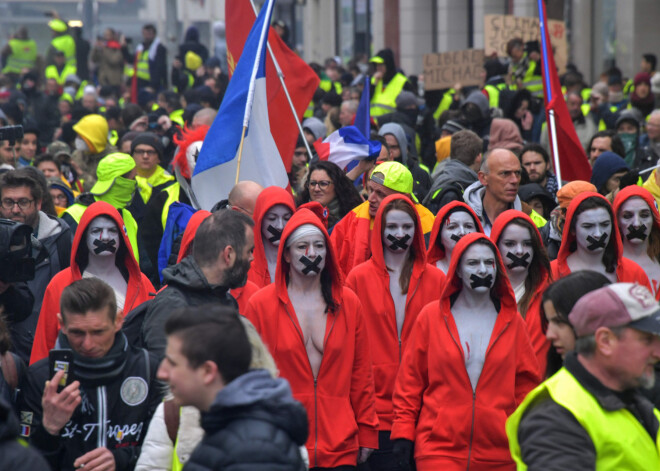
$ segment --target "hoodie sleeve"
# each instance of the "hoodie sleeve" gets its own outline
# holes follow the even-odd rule
[[[530,342],[526,327],[523,320],[520,316],[514,316],[514,327],[516,334],[516,360],[517,364],[515,382],[515,390],[516,404],[519,405],[530,391],[536,387],[541,383],[541,374],[536,356]]]
[[[59,329],[59,323],[57,319],[57,315],[59,308],[61,291],[60,290],[57,275],[48,285],[45,292],[41,309],[40,311],[30,358],[30,365],[48,356],[49,351],[54,347]]]

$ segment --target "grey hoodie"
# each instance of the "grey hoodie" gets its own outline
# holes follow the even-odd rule
[[[383,136],[389,134],[393,135],[397,141],[399,145],[401,153],[401,163],[407,167],[408,165],[408,141],[406,137],[405,131],[401,125],[394,123],[390,122],[383,125],[380,129],[378,135]]]
[[[478,181],[476,181],[466,189],[463,196],[465,201],[475,212],[481,221],[485,235],[490,236],[493,221],[487,221],[483,213],[483,198],[485,190],[485,186]],[[517,194],[512,206],[508,209],[513,209],[522,211],[522,207],[521,200]]]

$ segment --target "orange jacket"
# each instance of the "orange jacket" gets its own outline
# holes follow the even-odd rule
[[[292,213],[296,210],[294,201],[291,193],[279,187],[273,186],[264,189],[259,195],[256,202],[253,217],[255,223],[254,230],[254,241],[255,247],[253,255],[254,259],[248,273],[248,280],[255,284],[259,288],[266,286],[271,284],[271,278],[265,253],[261,231],[261,227],[262,221],[268,211],[275,205],[280,204],[287,206]]]
[[[525,312],[520,313],[524,318],[526,323],[531,344],[536,356],[539,366],[539,372],[542,378],[545,374],[547,363],[547,355],[550,345],[545,335],[541,310],[542,296],[550,281],[550,273],[543,265],[533,260],[529,267],[529,271],[537,271],[540,275],[540,280],[537,286],[531,288],[534,292]],[[536,237],[539,244],[543,244],[540,232],[530,217],[521,211],[513,210],[507,210],[499,215],[496,219],[492,227],[490,238],[497,246],[500,237],[507,225],[514,219],[518,218],[523,219],[529,223],[534,229],[536,233]]]
[[[394,302],[390,293],[390,275],[385,264],[382,241],[383,209],[393,199],[402,199],[414,207],[412,202],[404,195],[392,195],[384,199],[376,216],[371,242],[372,256],[369,260],[353,268],[346,281],[347,286],[358,294],[363,308],[365,323],[369,334],[374,374],[376,397],[376,406],[381,430],[391,430],[393,417],[392,394],[403,351],[406,346],[418,314],[424,306],[430,302],[438,299],[444,284],[444,274],[438,269],[425,263],[425,246],[418,215],[416,222],[416,231],[411,249],[415,258],[406,298],[405,316],[400,339],[397,328]]]
[[[555,281],[571,273],[567,260],[568,256],[573,252],[570,247],[575,241],[575,235],[571,233],[570,227],[575,212],[579,205],[586,199],[592,197],[601,198],[609,203],[605,197],[595,192],[583,192],[573,199],[568,208],[562,236],[562,240],[558,254],[557,259],[551,262],[552,277]],[[612,222],[612,231],[608,248],[613,247],[616,253],[617,262],[616,265],[616,274],[618,282],[635,282],[643,285],[651,289],[651,287],[647,276],[639,265],[633,261],[623,257],[623,248],[617,221],[616,214]]]
[[[514,411],[529,391],[540,383],[538,365],[531,347],[524,321],[518,314],[514,295],[500,257],[497,252],[498,275],[493,293],[499,301],[500,308],[491,336],[482,371],[474,394],[465,364],[465,356],[451,310],[451,297],[462,289],[462,281],[455,275],[462,253],[478,239],[489,240],[484,234],[472,233],[462,238],[455,247],[440,301],[428,304],[419,315],[397,377],[393,398],[395,416],[391,435],[392,439],[406,439],[415,441],[415,457],[418,470],[445,469],[495,470],[500,469],[516,470],[509,451],[505,427],[506,418]]]
[[[295,398],[305,406],[308,416],[310,431],[307,443],[311,467],[336,467],[344,465],[356,466],[359,447],[378,448],[378,421],[375,409],[375,397],[368,337],[358,298],[350,289],[343,287],[343,282],[331,244],[327,243],[325,267],[321,275],[328,273],[332,283],[332,297],[338,307],[327,315],[323,357],[317,379],[313,377],[300,324],[288,295],[286,282],[289,266],[283,256],[285,241],[296,228],[303,224],[313,224],[323,232],[328,240],[327,232],[317,216],[307,209],[301,209],[295,213],[284,228],[278,253],[278,261],[275,282],[257,292],[249,301],[246,316],[253,323],[275,360],[281,375],[289,381]]]
[[[427,255],[427,263],[431,264],[435,266],[436,262],[445,258],[445,250],[441,243],[441,230],[447,215],[451,212],[455,212],[457,207],[470,214],[473,218],[477,228],[477,232],[483,233],[483,228],[480,220],[472,208],[464,202],[457,201],[453,201],[441,207],[437,214],[432,228]]]
[[[98,216],[103,215],[113,220],[119,228],[123,243],[117,252],[117,256],[124,254],[123,262],[117,266],[121,269],[126,269],[128,277],[126,297],[123,312],[128,313],[143,302],[151,298],[155,292],[153,285],[145,275],[141,273],[137,262],[133,254],[131,245],[125,231],[124,223],[118,211],[108,203],[99,201],[92,204],[84,212],[74,236],[72,247],[70,266],[56,274],[46,288],[37,326],[30,361],[30,365],[48,356],[49,351],[54,347],[60,327],[57,317],[59,311],[61,293],[69,284],[81,279],[84,268],[79,265],[86,259],[87,250],[86,242],[83,237],[90,222]]]

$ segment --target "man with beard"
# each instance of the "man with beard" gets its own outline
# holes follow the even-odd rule
[[[253,258],[254,243],[253,222],[247,215],[237,211],[220,211],[210,216],[201,223],[195,235],[192,255],[187,256],[180,262],[163,270],[163,282],[168,286],[159,292],[147,310],[142,328],[144,342],[147,349],[162,358],[165,352],[166,340],[164,325],[170,314],[179,308],[214,303],[238,308],[236,301],[228,290],[244,286],[247,280],[247,273]]]

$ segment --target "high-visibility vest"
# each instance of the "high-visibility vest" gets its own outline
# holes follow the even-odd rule
[[[157,166],[156,171],[148,178],[143,177],[136,175],[137,188],[140,196],[145,204],[150,200],[154,190],[159,191],[158,187],[160,187],[166,184],[172,184],[175,180],[173,176],[160,166]],[[160,190],[164,189],[163,186]]]
[[[522,80],[524,88],[525,88],[534,96],[541,98],[543,98],[543,80],[541,76],[534,74],[536,69],[537,64],[536,61],[529,60],[529,66]]]
[[[58,36],[52,39],[51,44],[55,49],[60,51],[64,53],[67,65],[70,65],[75,67],[77,63],[76,58],[76,47],[74,39],[70,35],[66,34],[64,35]]]
[[[149,50],[145,50],[138,54],[137,69],[137,77],[142,80],[149,81],[151,80],[149,68]]]
[[[506,429],[511,453],[519,471],[528,469],[523,461],[518,436],[519,425],[525,413],[538,399],[549,395],[552,400],[569,411],[585,430],[591,439],[596,453],[595,469],[599,471],[612,470],[660,470],[659,441],[660,435],[656,434],[655,441],[635,416],[626,408],[613,411],[604,410],[593,395],[586,390],[568,370],[561,368],[558,372],[528,394],[516,411],[510,416],[506,423]],[[654,408],[655,419],[660,420],[660,412]]]
[[[326,77],[321,79],[319,84],[319,88],[323,89],[324,91],[328,92],[332,89],[334,89],[335,93],[339,95],[341,95],[343,90],[341,84],[337,82],[332,81]]]
[[[450,88],[447,92],[444,93],[439,105],[436,109],[433,115],[433,119],[437,121],[444,111],[449,109],[454,99],[454,96],[456,92],[454,88]]]
[[[161,219],[163,230],[165,230],[166,225],[170,207],[173,203],[179,200],[180,192],[181,188],[179,182],[174,182],[173,184],[163,189],[162,191],[166,192],[168,196],[165,201],[161,215]]]
[[[66,77],[70,75],[75,75],[77,71],[75,66],[67,65],[64,66],[64,67],[60,73],[55,65],[51,65],[45,68],[45,75],[46,79],[55,79],[60,86],[64,85],[66,81]]]
[[[395,100],[403,89],[408,80],[404,74],[397,73],[384,88],[383,81],[381,80],[376,84],[374,94],[371,100],[370,112],[373,117],[381,116],[385,114],[390,113],[396,110],[396,104]]]
[[[6,66],[2,69],[2,73],[6,74],[9,73],[21,74],[24,69],[32,69],[35,67],[37,55],[37,46],[35,41],[31,39],[10,39],[9,44],[11,51],[10,55],[8,56]]]
[[[108,142],[113,146],[116,146],[117,142],[118,142],[119,138],[118,132],[115,130],[111,130],[109,134]]]
[[[496,85],[490,84],[485,85],[484,90],[488,91],[489,103],[489,108],[499,108],[499,103],[500,95],[501,91],[506,89],[507,87],[506,83],[501,83]]]
[[[169,114],[169,117],[171,121],[177,124],[182,128],[184,127],[184,121],[183,116],[184,110],[182,109],[177,109],[179,110],[175,110]]]

